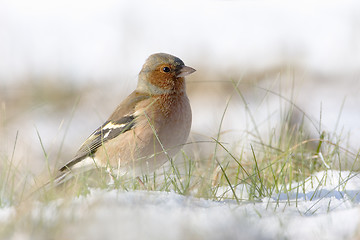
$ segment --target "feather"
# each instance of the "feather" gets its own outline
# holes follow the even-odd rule
[[[93,132],[80,148],[75,157],[61,168],[58,171],[62,172],[72,168],[76,164],[81,161],[85,158],[90,156],[96,152],[96,150],[106,142],[135,127],[135,117],[132,115],[129,116],[125,116],[117,121],[113,121],[107,120],[103,125]]]

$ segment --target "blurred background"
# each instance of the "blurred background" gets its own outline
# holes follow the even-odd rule
[[[52,0],[1,0],[0,5],[0,159],[13,159],[16,166],[31,173],[37,174],[45,169],[47,157],[52,167],[68,161],[88,135],[105,121],[117,104],[135,88],[139,71],[146,58],[152,53],[165,52],[179,57],[189,66],[198,70],[188,78],[187,88],[193,111],[193,121],[191,141],[209,141],[217,135],[224,111],[225,115],[221,126],[222,141],[246,151],[252,141],[266,142],[276,127],[280,126],[289,103],[296,104],[296,111],[291,112],[291,120],[295,125],[304,118],[309,137],[318,138],[322,132],[336,133],[344,147],[357,151],[360,145],[360,110],[360,2],[355,0],[335,1],[214,1],[148,1]],[[199,154],[210,154],[212,144],[190,144]],[[258,133],[256,140],[252,139],[254,131]]]

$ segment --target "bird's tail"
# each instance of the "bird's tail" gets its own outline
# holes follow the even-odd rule
[[[48,193],[54,189],[72,178],[72,174],[71,171],[64,171],[58,173],[55,178],[49,180],[49,177],[46,177],[43,175],[38,176],[35,180],[35,182],[29,190],[23,195],[26,196],[22,199],[24,200],[35,199],[40,199]]]
[[[45,187],[55,187],[59,186],[72,178],[74,175],[70,169],[63,171],[59,171],[58,175],[52,180],[46,183]]]
[[[75,176],[79,174],[90,170],[95,168],[96,166],[93,159],[91,158],[85,158],[80,162],[68,168],[69,167],[64,167],[57,171],[57,172],[54,177],[49,179],[48,176],[46,181],[43,181],[44,179],[36,181],[35,185],[30,192],[30,193],[25,195],[25,199],[32,198],[36,197],[37,198],[43,194],[46,193],[50,192],[54,190],[56,191],[57,188],[73,178]]]

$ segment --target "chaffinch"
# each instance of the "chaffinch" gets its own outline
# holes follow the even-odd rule
[[[184,77],[194,72],[193,68],[185,66],[182,60],[174,56],[163,53],[158,53],[150,56],[146,61],[139,74],[137,88],[127,98],[122,101],[104,124],[93,132],[82,145],[73,159],[60,168],[54,180],[54,184],[59,184],[72,177],[74,173],[85,171],[99,167],[110,169],[118,175],[122,175],[130,172],[135,176],[150,173],[158,168],[177,153],[186,142],[190,131],[192,118],[191,109],[186,92]]]

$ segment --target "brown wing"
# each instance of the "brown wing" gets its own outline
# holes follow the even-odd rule
[[[93,132],[82,145],[78,151],[73,159],[67,163],[61,168],[58,170],[61,172],[69,170],[76,164],[80,162],[85,158],[94,154],[101,145],[108,141],[133,128],[136,126],[136,117],[134,114],[135,106],[141,101],[146,99],[150,97],[150,96],[135,91],[127,97],[116,109],[105,123],[100,127]]]

